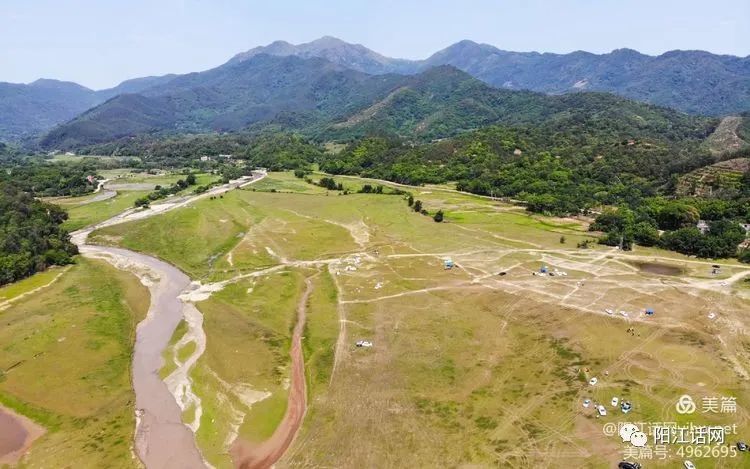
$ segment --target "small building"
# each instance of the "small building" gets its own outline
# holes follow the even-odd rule
[[[200,158],[201,163],[202,162],[211,161],[211,157],[206,155],[202,156]]]
[[[66,151],[65,156],[75,156],[77,155],[73,152],[67,152]]]
[[[702,234],[706,234],[709,230],[710,228],[708,224],[705,220],[699,220],[696,225],[696,227]]]

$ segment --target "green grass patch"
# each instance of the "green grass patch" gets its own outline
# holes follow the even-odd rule
[[[174,360],[174,346],[184,335],[188,329],[187,321],[181,320],[178,324],[173,333],[169,343],[162,353],[163,364],[161,369],[159,371],[159,375],[163,380],[172,373],[178,367]]]
[[[63,270],[59,267],[51,267],[45,271],[37,273],[32,276],[17,282],[4,286],[0,290],[0,303],[6,301],[10,300],[46,285],[53,281]]]
[[[276,392],[270,397],[253,405],[251,409],[245,417],[244,423],[240,428],[240,435],[247,441],[253,443],[260,443],[271,437],[279,423],[282,419],[286,411],[288,400],[286,392]]]
[[[104,221],[132,207],[134,202],[137,198],[141,197],[148,193],[147,191],[128,191],[124,192],[119,192],[114,198],[73,207],[67,209],[69,217],[62,226],[67,230],[72,231]]]
[[[195,351],[197,347],[195,342],[192,341],[187,343],[178,350],[177,353],[178,360],[183,364]]]
[[[0,402],[46,427],[49,432],[36,442],[23,463],[30,467],[58,467],[61,460],[74,467],[136,467],[130,450],[134,425],[133,392],[131,388],[130,371],[136,324],[145,317],[149,305],[148,292],[135,276],[117,270],[103,262],[82,258],[54,284],[34,295],[21,299],[0,314],[3,326],[0,330],[0,369],[5,370],[0,386]]]

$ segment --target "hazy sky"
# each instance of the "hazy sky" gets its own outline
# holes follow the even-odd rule
[[[29,82],[41,77],[71,80],[96,89],[112,86],[125,79],[141,76],[204,70],[223,63],[236,53],[280,38],[298,44],[327,34],[364,45],[391,57],[422,58],[459,40],[468,39],[491,44],[502,49],[520,51],[561,52],[584,50],[599,53],[626,46],[652,55],[673,49],[698,49],[743,56],[750,55],[750,0],[469,0],[457,1],[435,0],[264,0],[0,0],[0,81]]]

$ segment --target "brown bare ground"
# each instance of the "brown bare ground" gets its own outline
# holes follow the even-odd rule
[[[16,464],[29,449],[34,441],[44,434],[46,430],[29,419],[12,411],[0,405],[0,465],[10,464],[11,465]]]

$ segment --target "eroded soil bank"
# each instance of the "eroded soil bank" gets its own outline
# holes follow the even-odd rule
[[[0,406],[0,465],[17,463],[26,452],[35,440],[45,433],[44,428],[34,423],[30,420],[6,408]]]

